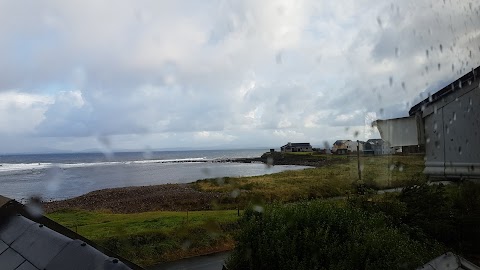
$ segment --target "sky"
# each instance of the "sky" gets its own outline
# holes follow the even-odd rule
[[[124,150],[189,149],[279,147],[288,142],[309,142],[318,147],[330,146],[337,139],[360,139],[379,138],[378,132],[370,126],[371,120],[407,116],[409,108],[480,64],[480,2],[459,0],[430,1],[316,0],[175,1],[93,0],[69,1],[0,0],[0,137],[0,153],[13,153],[67,151],[86,151],[98,149]]]

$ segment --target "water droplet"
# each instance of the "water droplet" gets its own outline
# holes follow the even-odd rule
[[[274,165],[274,161],[273,157],[269,156],[267,159],[267,164],[266,162],[267,167],[270,167]]]
[[[236,198],[240,195],[240,191],[239,189],[235,189],[230,193],[232,194],[230,194],[232,198]]]
[[[440,72],[441,68],[441,63],[438,63],[438,69]]]
[[[190,247],[192,243],[190,240],[186,240],[181,244],[181,248],[184,250],[188,250]]]
[[[211,175],[210,174],[210,169],[206,167],[201,169],[202,173],[206,175],[207,176]]]
[[[222,177],[220,177],[216,179],[216,183],[219,185],[224,185],[225,183],[225,179]]]
[[[462,148],[460,145],[458,148],[459,155],[462,155]]]
[[[466,140],[466,146],[470,145],[469,144],[469,140],[467,138]]]
[[[354,134],[354,138],[358,137],[359,135],[359,131],[355,131]]]
[[[377,22],[380,27],[382,27],[382,21],[380,17],[377,17]]]
[[[437,128],[437,123],[438,122],[434,121],[434,127],[433,125],[435,131]]]
[[[278,54],[277,52],[276,59],[276,63],[278,64],[282,64],[282,54],[280,51]]]
[[[453,119],[455,122],[457,117],[456,112],[453,112]]]
[[[449,128],[450,127],[446,126],[446,133],[449,134]]]
[[[362,163],[360,166],[360,171],[363,171],[364,169],[364,165]]]
[[[43,215],[44,211],[43,210],[42,201],[41,197],[36,196],[32,196],[34,197],[31,197],[26,205],[25,204],[25,209],[31,216],[35,218],[39,218]]]
[[[453,63],[452,65],[452,72],[453,72],[455,68]]]
[[[426,58],[429,58],[429,50],[427,48],[426,53]]]
[[[390,76],[389,79],[389,85],[392,86],[393,84],[393,77]]]
[[[431,102],[433,101],[433,98],[429,92],[428,94],[428,101]]]
[[[263,207],[259,205],[255,205],[253,208],[254,211],[261,213],[263,213],[264,209]]]
[[[426,139],[426,143],[429,143],[430,142],[430,138],[428,136]]]
[[[443,47],[441,43],[439,46],[439,47],[441,54],[443,51]]]
[[[437,139],[437,141],[435,141],[435,146],[438,150],[440,147],[440,143]]]
[[[434,110],[434,114],[437,114],[437,105],[434,105],[433,110]]]
[[[389,166],[389,170],[392,171],[395,169],[395,165],[393,164],[392,164]]]
[[[472,98],[469,98],[469,105],[472,106],[473,104],[473,102]]]
[[[406,90],[405,82],[401,82],[401,86],[403,90]]]
[[[395,57],[397,57],[398,59],[399,51],[397,46],[395,49]]]
[[[382,109],[381,107],[379,110],[380,115],[383,115],[384,111],[383,107]]]
[[[401,173],[402,171],[403,173],[404,167],[403,165],[400,165],[399,168],[398,168]]]

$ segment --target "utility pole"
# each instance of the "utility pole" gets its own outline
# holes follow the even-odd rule
[[[361,175],[360,160],[359,142],[359,140],[357,140],[357,156],[358,172],[358,177],[360,181],[361,179]]]

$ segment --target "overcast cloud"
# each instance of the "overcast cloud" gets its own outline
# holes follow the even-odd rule
[[[289,141],[307,141],[319,146],[337,139],[366,139],[379,136],[368,127],[373,115],[379,118],[407,116],[409,107],[480,64],[480,3],[476,1],[394,1],[390,3],[370,0],[305,1],[128,1],[48,1],[0,1],[0,139],[0,152],[32,152],[56,150],[75,151],[109,146],[114,149],[205,148],[269,147],[281,145]]]

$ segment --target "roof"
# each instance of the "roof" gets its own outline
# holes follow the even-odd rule
[[[375,144],[383,144],[385,141],[382,139],[370,139],[366,141],[368,142],[366,143]]]
[[[338,140],[336,141],[335,141],[334,145],[340,145],[344,144],[349,141],[351,140]]]
[[[281,147],[311,147],[310,143],[288,143],[285,145]]]
[[[480,270],[480,268],[462,257],[454,254],[450,252],[448,252],[436,258],[417,269],[420,270],[447,270],[445,269],[452,270],[463,270],[461,269],[470,270]]]
[[[473,81],[477,80],[480,73],[480,66],[479,66],[461,77],[450,84],[446,86],[427,98],[412,107],[409,111],[410,116],[414,115],[418,112],[422,111],[422,108],[430,104],[434,103],[448,95],[462,88],[463,86],[471,84]]]
[[[13,200],[0,196],[0,269],[11,270],[36,270],[87,269],[109,269],[115,270],[138,269],[142,268],[105,250],[100,251],[93,243],[79,235],[71,231],[57,223],[43,216],[37,217],[31,216],[23,205]]]

